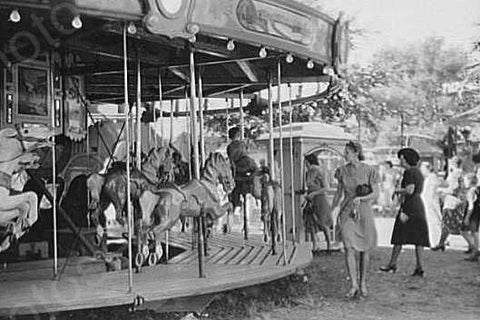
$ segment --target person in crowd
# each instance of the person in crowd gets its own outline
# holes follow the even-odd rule
[[[333,176],[338,180],[337,189],[332,202],[332,208],[339,211],[338,222],[339,220],[340,235],[344,246],[345,254],[345,259],[351,282],[351,288],[345,297],[350,298],[362,296],[367,296],[367,274],[370,251],[376,246],[377,237],[372,210],[372,202],[378,197],[379,191],[380,176],[375,168],[362,162],[364,158],[361,143],[349,141],[345,146],[344,153],[346,164],[338,168]],[[367,185],[371,192],[361,195],[357,193],[358,189],[366,189],[358,187]]]
[[[446,242],[450,234],[455,234],[459,235],[461,232],[462,221],[466,204],[463,177],[463,171],[461,167],[462,162],[460,158],[454,156],[449,163],[448,174],[446,179],[439,189],[440,196],[443,200],[442,217],[442,230],[439,242],[436,246],[432,248],[433,252],[439,250],[444,251],[446,247]]]
[[[394,192],[400,193],[403,198],[399,212],[396,218],[392,235],[391,242],[394,245],[388,265],[380,267],[380,270],[386,272],[391,271],[395,272],[397,268],[397,260],[401,252],[403,245],[408,244],[415,245],[416,259],[416,267],[412,276],[424,276],[423,261],[423,247],[429,247],[428,227],[425,215],[425,210],[421,195],[423,189],[424,181],[423,177],[417,166],[420,159],[419,155],[416,150],[409,148],[403,148],[398,152],[398,156],[401,166],[405,168],[401,185],[401,187]]]
[[[440,179],[434,171],[432,165],[428,162],[421,162],[420,170],[424,177],[424,187],[421,196],[424,204],[429,233],[429,241],[431,245],[436,243],[440,240],[440,236],[442,228],[442,217],[438,189],[441,183]]]
[[[392,201],[395,188],[397,181],[397,172],[393,167],[393,163],[387,160],[383,165],[383,173],[381,174],[382,180],[378,202],[380,211],[385,215],[388,215],[392,210]]]
[[[174,168],[173,167],[174,177],[174,183],[177,185],[182,185],[188,183],[190,179],[189,170],[189,165],[187,162],[183,161],[180,152],[176,150],[173,154],[172,156]]]
[[[471,261],[478,261],[479,253],[479,241],[478,234],[480,218],[480,207],[479,190],[477,186],[478,181],[475,173],[467,174],[466,181],[468,188],[466,194],[467,204],[463,220],[463,224],[461,228],[461,233],[464,238],[468,243],[469,247],[466,253],[471,255],[464,260]]]
[[[330,231],[333,225],[330,206],[325,193],[328,191],[329,185],[324,172],[320,166],[317,155],[313,154],[310,154],[305,157],[307,170],[306,181],[307,193],[306,197],[307,203],[307,208],[304,212],[305,232],[311,235],[313,246],[313,253],[316,254],[320,252],[318,233],[323,231],[327,245],[327,253],[330,253],[331,246]]]

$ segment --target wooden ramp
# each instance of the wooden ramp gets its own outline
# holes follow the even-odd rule
[[[12,265],[0,271],[1,288],[0,293],[0,316],[44,313],[111,306],[132,305],[136,301],[161,306],[163,302],[170,301],[195,301],[195,298],[206,297],[210,294],[271,281],[290,275],[300,268],[306,267],[312,259],[309,244],[288,245],[284,256],[282,244],[277,245],[277,255],[271,255],[270,246],[264,244],[259,236],[253,236],[245,242],[241,234],[216,235],[209,240],[209,249],[205,268],[206,278],[199,278],[197,251],[192,249],[191,234],[170,233],[170,245],[182,248],[184,252],[170,259],[169,264],[162,264],[152,267],[144,267],[140,273],[134,273],[132,292],[128,293],[128,270],[113,272],[101,272],[96,264],[86,258],[69,261],[64,275],[58,281],[45,277],[45,268],[37,267],[46,263],[30,263],[30,267],[37,269],[28,271],[28,277],[23,278],[19,276],[29,265],[17,266]],[[34,278],[35,270],[38,270],[38,278]],[[156,311],[163,311],[160,306]]]

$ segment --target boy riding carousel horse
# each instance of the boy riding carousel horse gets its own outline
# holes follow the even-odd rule
[[[248,191],[239,186],[249,186],[251,183],[251,175],[259,169],[254,159],[251,158],[248,154],[245,142],[241,140],[241,130],[237,127],[229,129],[228,135],[231,142],[227,147],[227,154],[232,164],[234,176],[238,188],[235,188],[231,195],[231,199],[230,200],[234,207],[236,208],[241,206],[240,195],[248,193]]]

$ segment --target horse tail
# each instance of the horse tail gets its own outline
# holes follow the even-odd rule
[[[92,173],[87,177],[86,184],[87,189],[91,196],[90,200],[91,200],[89,205],[88,206],[90,210],[97,208],[100,202],[100,197],[102,189],[103,186],[105,182],[105,178],[101,175],[97,173]]]

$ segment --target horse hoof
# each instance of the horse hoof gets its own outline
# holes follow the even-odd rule
[[[143,254],[141,253],[137,253],[135,257],[135,265],[139,270],[142,267],[145,259]]]
[[[106,256],[104,252],[100,251],[96,251],[94,254],[94,258],[100,260],[106,259],[105,258]]]
[[[99,234],[96,234],[94,238],[94,244],[97,246],[101,246],[102,244],[103,236]]]
[[[161,243],[160,243],[156,245],[155,249],[155,253],[159,261],[162,258],[163,254],[163,249],[161,245]]]
[[[268,235],[264,235],[263,238],[263,242],[265,243],[269,243],[270,240]]]
[[[148,255],[148,259],[147,262],[149,266],[155,266],[158,262],[159,259],[158,258],[157,254],[154,252],[153,252]]]
[[[148,245],[143,245],[142,248],[141,252],[145,258],[146,257],[148,256],[150,251]]]

